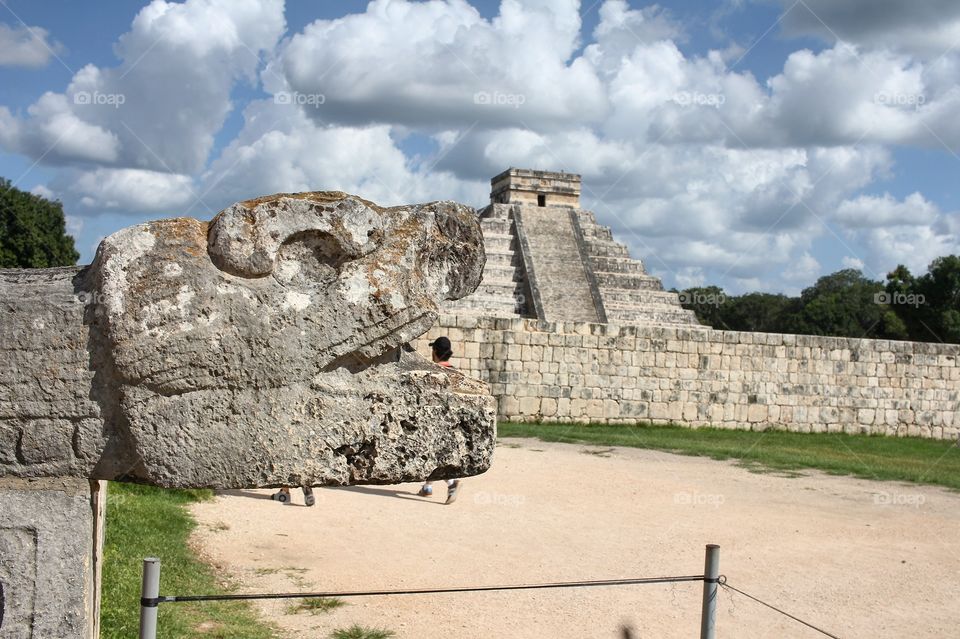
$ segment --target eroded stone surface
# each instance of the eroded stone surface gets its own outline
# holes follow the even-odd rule
[[[477,288],[484,264],[482,236],[473,209],[452,202],[385,208],[341,192],[323,192],[273,196],[235,204],[207,223],[184,217],[128,227],[104,240],[89,268],[0,272],[3,370],[0,374],[0,440],[15,444],[0,457],[0,473],[25,477],[72,476],[104,479],[127,478],[168,486],[250,487],[289,484],[391,483],[423,478],[475,474],[488,468],[494,440],[495,405],[484,384],[440,367],[400,347],[430,329],[442,300],[460,298]]]
[[[98,541],[92,532],[95,514],[91,507],[91,485],[87,480],[69,478],[34,480],[0,477],[0,583],[3,589],[0,635],[3,639],[21,639],[54,637],[68,639],[89,639],[93,634],[95,612],[99,612],[97,590],[91,565]]]

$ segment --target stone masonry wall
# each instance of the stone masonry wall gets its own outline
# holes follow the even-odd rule
[[[414,344],[420,352],[428,352],[428,341],[446,334],[454,344],[453,366],[490,383],[502,420],[625,424],[647,422],[744,429],[780,428],[801,432],[839,432],[955,438],[960,434],[960,345],[723,331],[706,328],[668,328],[443,315],[431,331]]]

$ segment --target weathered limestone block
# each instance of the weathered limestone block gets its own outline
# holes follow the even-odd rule
[[[0,637],[6,639],[47,638],[94,638],[98,636],[99,603],[98,583],[100,550],[103,541],[102,518],[103,496],[101,483],[71,478],[30,480],[6,477],[0,479],[0,623]]]
[[[208,223],[185,218],[158,221],[127,228],[103,240],[93,264],[84,268],[0,272],[0,357],[0,475],[134,480],[163,486],[231,488],[301,484],[387,483],[481,473],[489,466],[494,440],[496,406],[483,383],[437,366],[402,347],[436,322],[440,302],[470,294],[479,284],[485,259],[480,228],[472,209],[450,202],[386,208],[340,192],[274,195],[233,205]]]

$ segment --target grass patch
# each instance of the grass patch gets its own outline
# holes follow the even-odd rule
[[[346,629],[337,629],[330,635],[331,639],[388,639],[395,636],[394,632],[383,629],[372,629],[354,625]]]
[[[185,508],[188,504],[210,498],[211,491],[166,490],[153,487],[110,482],[108,493],[102,588],[101,635],[104,639],[127,639],[138,635],[142,558],[150,556],[161,558],[161,595],[211,594],[229,591],[217,579],[212,568],[200,560],[188,545],[188,537],[196,524]],[[278,636],[276,629],[259,620],[249,604],[242,602],[165,603],[159,607],[158,637],[237,639],[268,639]]]
[[[328,613],[347,604],[338,598],[319,597],[301,600],[301,601],[288,607],[287,614],[295,614],[301,612],[309,612],[315,615]]]
[[[932,484],[960,490],[960,447],[957,442],[908,437],[901,438],[865,435],[798,433],[769,430],[762,432],[707,428],[692,429],[676,426],[646,425],[582,425],[502,423],[497,425],[499,437],[533,437],[543,441],[608,446],[638,447],[688,455],[705,456],[720,460],[734,459],[753,472],[817,469],[827,473],[879,480],[895,480],[921,484]]]

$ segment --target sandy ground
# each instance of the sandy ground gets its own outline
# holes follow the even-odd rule
[[[417,485],[317,489],[317,506],[305,508],[299,489],[289,507],[269,500],[270,491],[235,491],[194,507],[201,549],[239,583],[242,592],[331,591],[501,584],[695,574],[702,573],[705,543],[721,545],[721,569],[729,583],[843,637],[957,637],[960,614],[960,495],[942,489],[808,473],[800,478],[751,473],[730,463],[635,449],[611,449],[511,439],[498,448],[491,471],[466,481],[459,501],[442,506],[445,487],[438,482],[433,500],[415,497]],[[354,598],[347,605],[328,614],[289,613],[290,601],[257,603],[262,615],[277,622],[289,637],[325,637],[334,629],[357,624],[391,629],[401,638],[430,639],[515,637],[548,638],[618,637],[621,624],[633,626],[637,637],[698,637],[702,583],[685,583],[557,590]],[[737,594],[721,590],[718,611],[718,638],[738,638],[822,636]]]

